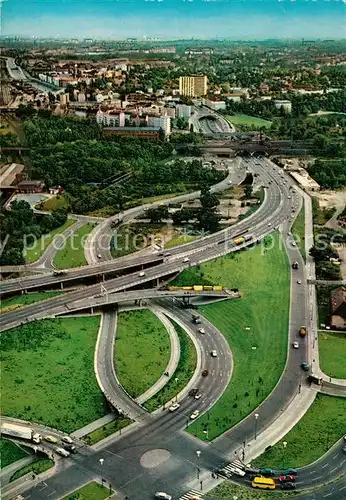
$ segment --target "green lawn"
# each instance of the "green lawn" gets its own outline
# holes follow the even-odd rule
[[[88,434],[82,438],[88,445],[92,445],[111,435],[127,426],[133,422],[128,418],[123,417],[119,417],[114,420],[108,423],[92,432]]]
[[[163,388],[163,389],[145,403],[145,408],[149,411],[153,411],[172,399],[184,388],[192,377],[196,367],[197,357],[196,350],[192,341],[183,328],[174,321],[170,319],[178,335],[180,344],[180,358],[176,370],[168,382]]]
[[[29,455],[22,449],[10,441],[0,438],[0,449],[1,465],[1,469]]]
[[[319,333],[319,345],[320,365],[323,372],[327,375],[331,377],[346,379],[346,337],[345,333],[337,333],[321,331]]]
[[[60,294],[62,292],[48,292],[42,291],[44,292],[32,292],[13,297],[7,299],[1,300],[1,314],[33,303],[53,297]]]
[[[40,209],[46,211],[53,211],[59,208],[68,208],[69,204],[67,200],[64,196],[65,195],[58,195],[56,196],[48,199],[40,204]]]
[[[261,118],[244,114],[238,113],[237,114],[231,115],[227,115],[226,118],[230,123],[236,126],[237,125],[242,125],[268,128],[271,126],[272,122]]]
[[[2,375],[1,379],[2,413],[8,416],[33,421],[57,428],[69,433],[101,417],[107,412],[102,394],[97,384],[93,368],[94,352],[99,323],[99,317],[79,317],[36,321],[3,333],[1,338],[2,344]]]
[[[95,226],[93,223],[87,223],[81,227],[70,236],[66,241],[64,247],[59,250],[56,254],[54,258],[54,266],[58,269],[64,269],[81,266],[87,264],[84,253],[84,249],[87,238],[89,234]]]
[[[110,497],[109,495],[113,490],[110,493],[109,489],[93,481],[85,486],[70,494],[64,497],[62,500],[103,500]]]
[[[292,234],[297,245],[304,260],[305,262],[306,260],[305,243],[305,207],[303,202],[303,205],[292,227]]]
[[[170,343],[169,336],[165,327],[157,317],[150,310],[142,310],[138,311],[121,312],[118,317],[117,333],[115,347],[115,361],[116,371],[119,378],[120,382],[131,396],[135,398],[142,394],[154,384],[163,374],[170,358]]]
[[[52,460],[43,458],[38,460],[23,467],[19,469],[11,476],[10,481],[11,482],[25,475],[30,472],[34,473],[35,474],[39,474],[49,469],[54,466],[54,462]]]
[[[192,282],[192,269],[187,275],[186,283],[183,272],[177,283],[182,284],[217,284],[232,288],[239,288],[243,298],[230,301],[225,301],[202,307],[201,311],[225,336],[232,350],[234,361],[234,368],[231,382],[223,395],[213,408],[190,426],[190,431],[202,439],[206,439],[203,431],[208,424],[209,430],[209,439],[213,439],[233,426],[257,407],[273,389],[284,368],[287,352],[289,304],[289,287],[290,281],[289,266],[285,252],[279,245],[279,234],[273,234],[273,249],[269,245],[270,241],[267,237],[264,243],[246,251],[240,251],[201,265],[195,272],[195,278]]]
[[[345,434],[346,399],[321,394],[317,394],[315,401],[308,411],[289,433],[284,436],[283,440],[278,443],[262,455],[255,461],[256,465],[263,467],[281,468],[294,467],[301,467],[310,464],[326,453],[333,444]],[[287,445],[285,451],[282,442],[287,441]]]
[[[68,219],[63,225],[48,233],[39,238],[34,246],[24,250],[24,254],[25,258],[28,263],[32,263],[38,260],[50,244],[52,243],[55,236],[60,234],[76,222],[74,219]]]
[[[195,240],[196,238],[197,240],[197,236],[189,235],[181,235],[175,238],[174,238],[166,243],[165,244],[165,249],[170,248],[184,244]]]

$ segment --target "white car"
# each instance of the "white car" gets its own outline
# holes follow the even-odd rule
[[[69,436],[64,436],[62,437],[62,441],[63,441],[69,444],[73,444],[73,441],[71,437]]]
[[[205,334],[205,330],[203,328],[199,328],[198,331],[200,334]]]
[[[295,248],[296,244],[294,241],[293,241],[291,242],[292,246],[294,246]]]
[[[100,259],[102,258],[101,254],[97,254],[97,258]]]
[[[169,411],[172,412],[176,411],[180,406],[181,405],[177,402],[175,402],[169,407]]]
[[[139,274],[139,277],[144,277],[145,276],[145,272],[143,271],[142,270]]]
[[[172,497],[166,493],[164,492],[157,492],[155,495],[155,499],[168,500],[172,500]]]
[[[214,350],[212,351],[211,352],[211,356],[213,357],[217,357],[217,352],[218,351]]]
[[[199,400],[200,399],[202,395],[200,394],[196,394],[194,397],[195,400]]]
[[[303,281],[299,280],[298,279],[297,284],[302,284],[302,282]]]
[[[295,341],[294,343],[293,341],[293,348],[298,349],[299,347],[299,342]]]
[[[186,256],[183,260],[183,263],[189,262],[189,258],[187,257]]]
[[[269,222],[268,225],[269,226],[273,225]]]
[[[201,413],[197,410],[195,411],[190,415],[190,419],[193,420],[197,418],[199,415]]]

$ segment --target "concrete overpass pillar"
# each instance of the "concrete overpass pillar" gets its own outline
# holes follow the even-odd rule
[[[60,287],[62,291],[63,289],[63,282],[60,282]]]
[[[91,310],[91,315],[95,314],[94,313],[94,308],[92,305]]]
[[[160,281],[158,277],[156,281],[157,283],[157,287],[159,287],[160,283]]]
[[[105,281],[105,274],[102,274],[102,281]]]

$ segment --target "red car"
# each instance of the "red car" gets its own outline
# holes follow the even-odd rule
[[[283,475],[279,477],[279,481],[283,483],[284,482],[294,482],[296,478],[294,475]]]

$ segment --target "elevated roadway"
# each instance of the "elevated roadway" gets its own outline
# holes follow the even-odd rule
[[[141,300],[146,300],[168,296],[181,297],[187,300],[196,297],[201,297],[222,300],[234,298],[226,292],[203,291],[199,292],[191,291],[180,292],[164,290],[163,291],[154,289],[129,291],[121,293],[108,293],[98,294],[94,296],[90,295],[90,286],[81,291],[79,295],[83,295],[83,298],[76,300],[77,292],[70,293],[49,299],[0,315],[0,331],[2,332],[29,322],[45,318],[69,314],[101,307],[118,304],[124,302],[131,302]]]
[[[251,232],[255,238],[271,232],[274,227],[291,216],[291,209],[296,210],[297,204],[297,194],[289,189],[294,184],[284,184],[278,170],[273,170],[273,164],[266,159],[258,160],[250,159],[246,164],[247,168],[256,171],[260,177],[256,179],[266,185],[265,198],[262,204],[254,214],[231,227],[202,239],[164,251],[161,255],[143,256],[139,257],[135,254],[119,259],[87,266],[73,270],[65,271],[64,274],[58,276],[48,275],[4,281],[0,284],[0,295],[9,294],[31,289],[47,287],[90,277],[123,270],[127,268],[145,266],[154,264],[158,265],[164,262],[168,264],[183,257],[198,254],[203,249],[211,249],[216,246],[224,247],[222,251],[226,253],[235,249],[231,240],[240,233]],[[109,228],[109,221],[98,226],[99,233],[95,233],[89,247],[96,256],[101,251],[100,244],[106,253],[106,259],[109,252],[108,246],[104,247],[99,237],[103,230]],[[188,267],[189,263],[185,264],[181,262],[178,270]],[[223,254],[216,251],[215,255]],[[213,257],[213,251],[209,257]]]

